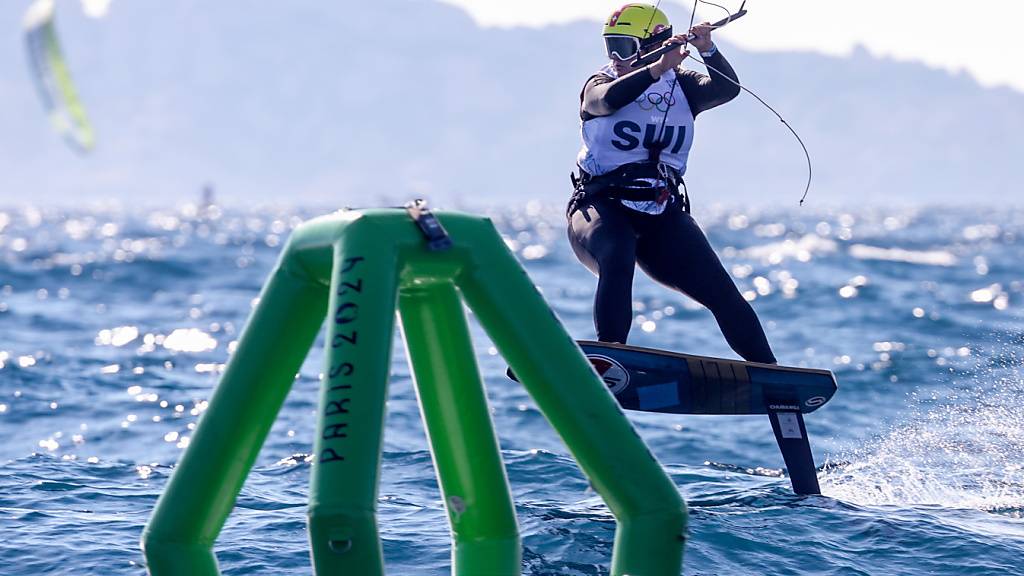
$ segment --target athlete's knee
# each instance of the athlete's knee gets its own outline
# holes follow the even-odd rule
[[[634,248],[628,245],[616,244],[617,245],[604,246],[599,249],[592,252],[601,276],[611,274],[616,275],[628,275],[631,279],[634,270],[636,258]]]

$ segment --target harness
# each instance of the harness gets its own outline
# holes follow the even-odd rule
[[[607,198],[634,201],[652,201],[663,202],[672,199],[680,202],[683,210],[688,213],[691,208],[684,180],[679,172],[668,165],[655,161],[647,161],[626,164],[602,175],[592,175],[578,166],[579,174],[571,172],[570,177],[573,187],[573,191],[567,210],[567,216],[571,216],[585,205],[599,198]],[[652,185],[652,182],[664,182],[661,186]]]

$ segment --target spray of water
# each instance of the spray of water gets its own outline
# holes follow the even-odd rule
[[[841,456],[841,463],[828,465],[821,479],[823,494],[859,505],[935,505],[948,508],[977,509],[1019,518],[1024,516],[1024,383],[1018,367],[1013,375],[999,377],[987,370],[987,377],[972,376],[977,385],[969,391],[951,395],[942,405],[927,408],[921,403],[910,421],[900,424],[875,441]]]

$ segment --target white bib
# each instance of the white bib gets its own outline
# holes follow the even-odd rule
[[[660,140],[666,144],[660,155],[661,162],[677,170],[681,174],[685,173],[688,155],[693,141],[694,118],[681,87],[675,80],[675,70],[669,70],[633,102],[608,115],[580,122],[583,145],[576,160],[581,168],[591,175],[602,175],[625,164],[647,161],[649,157],[649,147]],[[615,73],[610,64],[603,67],[599,73],[615,78]]]

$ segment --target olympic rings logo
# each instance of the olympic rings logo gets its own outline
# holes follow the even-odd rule
[[[656,92],[649,92],[638,97],[635,101],[642,110],[649,111],[656,108],[659,112],[667,112],[670,108],[676,104],[676,98],[673,92],[658,93]]]

